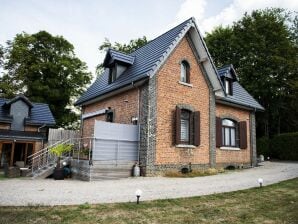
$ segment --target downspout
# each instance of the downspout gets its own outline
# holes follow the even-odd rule
[[[138,93],[137,95],[138,99],[137,103],[138,113],[138,154],[137,156],[138,160],[138,164],[140,164],[140,130],[141,132],[140,127],[140,90],[139,88],[135,86],[134,82],[132,82],[132,86],[138,89]]]
[[[46,127],[46,124],[41,125],[43,126],[38,127],[37,131],[38,130],[39,133],[40,131],[40,129]],[[42,148],[44,148],[44,142],[43,138],[41,142],[42,144]]]

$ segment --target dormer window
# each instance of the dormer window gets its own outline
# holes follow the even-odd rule
[[[117,51],[112,49],[108,49],[107,53],[104,60],[103,65],[105,68],[109,69],[109,73],[108,82],[110,84],[114,82],[118,77],[124,73],[126,69],[134,63],[134,61],[135,57],[133,56],[128,55],[122,52]]]
[[[225,91],[227,95],[233,95],[232,90],[232,84],[233,84],[232,80],[228,79],[225,79],[224,81],[225,87]]]
[[[117,76],[117,66],[113,66],[115,67],[110,67],[109,70],[109,84],[110,84],[116,80]]]
[[[181,64],[181,70],[180,77],[180,81],[186,83],[190,83],[190,74],[189,70],[190,66],[189,65],[186,61],[182,61]]]

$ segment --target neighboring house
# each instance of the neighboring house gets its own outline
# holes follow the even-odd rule
[[[94,132],[94,124],[96,120],[127,124],[140,124],[139,161],[145,175],[155,175],[173,169],[180,170],[191,163],[192,169],[204,169],[210,167],[225,167],[230,165],[247,167],[256,165],[255,112],[264,110],[262,106],[239,84],[236,73],[232,65],[217,69],[214,64],[193,17],[154,39],[144,46],[131,53],[127,54],[110,49],[107,53],[103,63],[105,70],[75,104],[82,107],[82,137],[92,137]]]
[[[16,164],[16,162],[24,162],[23,166],[27,164],[27,157],[43,148],[45,143],[47,142],[48,128],[55,125],[55,121],[51,112],[47,104],[39,103],[32,103],[29,99],[22,95],[20,95],[12,99],[6,99],[0,98],[0,168],[5,164],[12,166]]]

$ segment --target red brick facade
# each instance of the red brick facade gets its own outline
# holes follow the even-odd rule
[[[186,38],[183,38],[177,47],[157,74],[157,111],[156,164],[173,164],[180,163],[184,164],[190,162],[196,164],[205,164],[209,163],[209,89],[205,79],[189,44]],[[173,144],[174,140],[175,120],[174,112],[177,104],[184,104],[189,105],[195,109],[195,111],[200,111],[201,121],[201,143],[199,147],[193,148],[178,148]],[[183,60],[187,61],[190,66],[190,83],[192,87],[179,83],[180,79],[180,67],[182,59]]]
[[[116,123],[129,124],[133,123],[131,122],[132,117],[138,117],[139,113],[138,109],[139,107],[138,103],[139,101],[139,91],[138,87],[133,89],[125,92],[92,104],[82,107],[82,114],[84,114],[93,112],[110,107],[114,112],[114,122]],[[92,137],[94,130],[94,120],[106,121],[106,114],[91,117],[83,120],[83,137]]]
[[[237,121],[238,122],[242,121],[246,121],[247,131],[247,149],[241,149],[233,151],[234,150],[228,150],[217,148],[216,149],[216,163],[219,164],[227,164],[231,163],[248,164],[251,162],[251,156],[250,135],[250,115],[249,111],[231,107],[219,104],[216,104],[216,116],[222,118],[232,118],[232,119]]]

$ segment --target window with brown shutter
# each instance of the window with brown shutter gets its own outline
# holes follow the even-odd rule
[[[190,145],[200,146],[200,113],[199,111],[193,112],[186,109],[182,109],[177,106],[176,108],[175,119],[175,144],[177,145],[181,144]]]
[[[247,126],[246,121],[243,121],[239,122],[239,128],[240,144],[240,148],[242,149],[246,149],[247,147]]]

